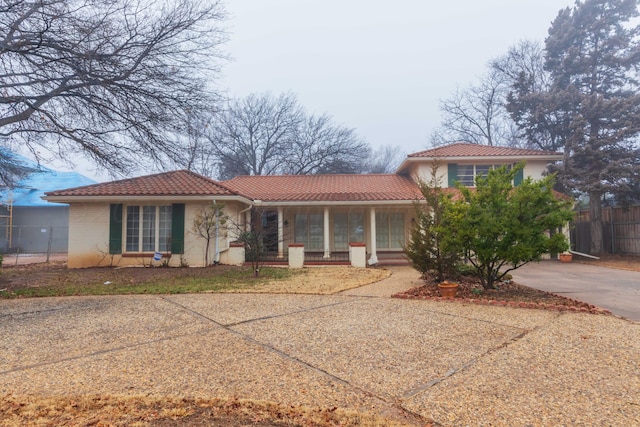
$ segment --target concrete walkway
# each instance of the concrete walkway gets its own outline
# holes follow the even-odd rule
[[[531,263],[512,272],[515,281],[524,285],[582,301],[610,310],[614,314],[636,321],[640,321],[640,272],[622,270],[577,263],[561,263],[557,261],[543,261],[539,263]]]
[[[637,425],[640,415],[640,324],[611,316],[420,300],[388,299],[389,294],[412,285],[416,273],[398,271],[389,280],[337,295],[203,294],[48,298],[0,300],[0,395],[140,395],[190,397],[235,397],[322,408],[340,408],[380,414],[415,426],[430,420],[447,425]]]

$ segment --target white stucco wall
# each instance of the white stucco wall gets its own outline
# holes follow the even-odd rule
[[[70,205],[69,212],[69,233],[68,268],[78,268],[103,265],[110,265],[112,260],[109,254],[109,203],[75,203]]]
[[[531,177],[535,180],[541,179],[549,164],[549,162],[545,161],[539,161],[531,160],[526,163],[523,173],[525,177]]]
[[[184,254],[174,254],[169,258],[165,258],[161,261],[154,261],[150,255],[140,256],[129,256],[132,254],[109,254],[109,237],[110,203],[71,203],[69,211],[69,243],[68,268],[79,268],[95,266],[141,266],[153,264],[157,265],[168,260],[170,266],[178,266],[186,264],[190,266],[204,266],[206,240],[198,235],[193,230],[193,222],[196,215],[199,210],[210,205],[210,202],[185,202],[185,236]],[[229,247],[229,241],[235,240],[237,231],[232,223],[229,233],[220,232],[217,247],[223,260],[223,254]],[[242,205],[238,203],[226,203],[225,209],[231,218],[235,218]],[[210,243],[209,254],[209,263],[214,262],[216,251],[216,243],[213,238]],[[167,201],[144,202],[145,205],[159,205],[168,204]],[[125,224],[121,241],[125,242]]]
[[[238,215],[243,205],[236,203],[224,203],[225,214],[228,218],[225,230],[221,227],[218,232],[217,247],[215,238],[211,239],[210,243],[208,261],[210,265],[216,262],[226,263],[228,258],[227,252],[229,248],[229,243],[236,240],[242,226],[243,222],[238,223]],[[201,209],[211,207],[211,203],[204,202],[200,203],[190,203],[185,205],[185,253],[183,257],[186,262],[191,266],[205,266],[206,239],[200,236],[193,228],[194,219]]]
[[[431,182],[433,170],[431,163],[422,163],[420,164],[416,164],[411,170],[410,174],[413,178],[417,180],[421,180],[427,183]],[[438,168],[436,172],[436,178],[439,184],[443,188],[448,188],[448,168],[447,164],[442,163]]]
[[[543,174],[546,170],[549,163],[548,161],[541,161],[533,159],[527,161],[523,172],[524,177],[530,177],[536,180],[542,178]],[[430,182],[432,175],[432,168],[431,163],[422,163],[414,165],[410,170],[410,174],[415,178],[418,178],[426,182]],[[448,188],[448,163],[444,163],[438,167],[436,175],[440,185],[443,188]],[[455,163],[462,165],[467,164],[501,164],[504,162],[499,159],[492,161],[465,161],[461,160]],[[517,163],[517,161],[510,161],[509,164]]]

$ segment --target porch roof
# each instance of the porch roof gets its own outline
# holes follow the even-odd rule
[[[260,200],[266,202],[364,202],[387,201],[412,201],[422,197],[418,186],[409,176],[390,174],[373,174],[359,175],[336,174],[334,175],[290,175],[268,176],[239,176],[222,183],[227,187],[254,200]]]

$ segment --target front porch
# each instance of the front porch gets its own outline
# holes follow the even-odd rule
[[[293,246],[303,246],[303,265],[346,265],[353,264],[350,255],[353,246],[359,246],[358,254],[362,254],[363,260],[355,263],[365,265],[408,265],[403,253],[403,248],[413,220],[413,206],[390,204],[384,206],[346,206],[342,205],[326,206],[262,206],[247,213],[246,223],[250,225],[253,235],[259,242],[254,245],[263,251],[261,258],[265,264],[280,265],[289,263],[289,248]]]

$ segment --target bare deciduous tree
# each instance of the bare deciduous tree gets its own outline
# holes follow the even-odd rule
[[[270,175],[279,173],[283,160],[289,152],[288,148],[293,144],[298,126],[304,117],[304,112],[297,102],[295,96],[289,93],[275,97],[269,93],[263,94],[252,94],[242,99],[229,101],[226,109],[213,119],[209,134],[211,147],[218,160],[220,178],[227,179],[239,175]]]
[[[440,108],[443,113],[440,134],[440,138],[445,142],[466,141],[477,144],[488,145],[518,145],[520,141],[517,133],[517,129],[505,108],[505,101],[508,91],[510,82],[503,74],[491,68],[488,73],[480,79],[479,83],[464,89],[459,88],[448,98],[441,101]]]
[[[545,56],[544,47],[539,41],[522,40],[509,48],[508,52],[504,55],[496,58],[489,63],[490,68],[500,73],[506,79],[509,86],[513,86],[523,74],[529,76],[534,90],[542,90],[548,87],[550,79],[549,73],[544,68]]]
[[[491,62],[491,67],[504,75],[510,82],[509,92],[506,98],[506,107],[515,125],[519,128],[525,142],[525,147],[550,151],[563,150],[566,129],[570,126],[563,108],[558,108],[554,110],[544,110],[542,103],[534,108],[536,117],[540,124],[536,129],[528,128],[522,125],[529,119],[527,108],[517,99],[528,93],[538,93],[548,91],[551,86],[551,75],[545,68],[545,52],[544,47],[540,42],[522,41],[510,49],[504,56],[498,58]],[[565,97],[564,102],[571,103],[572,101]],[[560,101],[555,103],[560,106]]]
[[[500,122],[501,102],[503,82],[496,78],[495,74],[491,73],[481,80],[479,86],[472,86],[466,89],[457,88],[451,96],[440,103],[440,108],[443,114],[442,127],[457,140],[462,140],[478,144],[491,145],[499,145],[501,134]]]
[[[334,125],[328,115],[324,114],[320,116],[311,116],[300,122],[289,154],[286,158],[286,165],[284,172],[289,174],[348,173],[362,173],[363,164],[369,152],[369,147],[357,135],[354,129],[347,128],[342,126]]]
[[[224,38],[218,23],[224,17],[220,0],[5,0],[0,7],[0,116],[0,136],[20,142],[36,155],[41,149],[66,160],[70,154],[81,154],[113,172],[125,172],[144,161],[159,162],[178,155],[181,149],[173,137],[183,131],[190,111],[208,108],[214,95],[207,83],[217,71],[216,61],[220,56],[217,48]]]
[[[202,111],[191,114],[188,121],[186,134],[182,136],[183,140],[183,149],[181,158],[175,161],[175,165],[208,177],[214,177],[217,171],[216,156],[209,140],[207,136],[207,132],[210,125],[211,119],[215,113],[210,111]]]
[[[212,119],[208,132],[211,149],[218,163],[220,179],[229,179],[239,175],[309,174],[324,173],[362,173],[363,163],[369,152],[369,146],[358,137],[353,129],[333,124],[329,115],[310,115],[301,107],[294,94],[286,93],[275,97],[269,93],[249,95],[245,98],[229,102],[226,109]]]
[[[433,134],[433,139],[442,143],[447,143],[462,140],[477,144],[505,146],[532,146],[538,148],[547,148],[543,145],[530,141],[525,133],[520,130],[507,108],[510,94],[524,77],[536,88],[545,87],[548,83],[548,74],[544,69],[544,52],[540,43],[524,40],[511,47],[506,54],[491,61],[488,65],[488,72],[480,78],[479,82],[464,89],[459,88],[448,98],[441,101],[442,121],[440,128]]]
[[[380,174],[394,173],[405,158],[407,153],[400,146],[387,145],[379,147],[371,152],[364,171],[365,173]]]
[[[26,164],[25,164],[12,153],[10,151],[0,148],[0,189],[8,188],[12,189],[18,186],[20,180],[37,171],[38,170]]]

